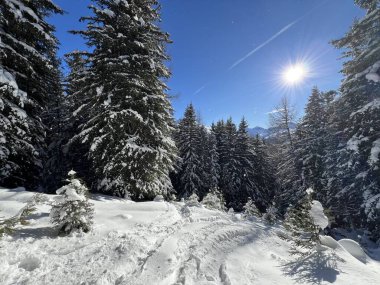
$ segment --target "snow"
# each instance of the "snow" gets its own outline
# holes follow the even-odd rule
[[[107,15],[111,18],[115,16],[115,13],[112,11],[108,9],[105,9],[101,11],[103,13]]]
[[[347,149],[351,150],[357,153],[358,153],[360,144],[365,141],[367,141],[369,140],[368,137],[362,137],[362,136],[358,138],[357,136],[354,136],[350,138],[347,143]]]
[[[318,201],[314,200],[313,202],[312,200],[312,205],[310,210],[310,214],[315,224],[316,225],[320,227],[321,229],[325,229],[329,224],[328,218],[326,217],[324,213],[322,204]]]
[[[369,163],[372,165],[376,164],[379,160],[380,150],[380,138],[373,142],[373,144],[369,160]]]
[[[363,262],[365,262],[367,257],[365,253],[361,247],[358,243],[350,239],[342,239],[337,242],[343,247],[343,248],[353,256],[359,260]]]
[[[87,234],[75,233],[68,236],[57,236],[49,221],[50,205],[40,205],[30,219],[31,224],[18,228],[14,235],[0,239],[0,285],[17,284],[130,284],[135,285],[156,284],[160,285],[173,284],[237,284],[241,285],[256,284],[266,285],[271,284],[333,284],[350,285],[365,284],[372,285],[379,284],[380,262],[366,256],[365,263],[352,256],[359,256],[358,248],[350,242],[342,241],[333,249],[327,247],[322,251],[317,251],[304,260],[296,261],[289,254],[290,244],[278,236],[284,229],[279,225],[272,227],[258,218],[253,220],[237,219],[235,214],[230,214],[201,207],[188,207],[182,202],[141,202],[137,203],[124,199],[94,194],[90,200],[95,204],[95,220],[93,232]],[[8,216],[18,212],[34,194],[20,188],[12,190],[0,188],[0,215]],[[336,244],[329,237],[324,244]],[[51,200],[56,196],[46,196]]]
[[[349,116],[352,117],[357,114],[361,114],[367,111],[371,110],[380,109],[380,99],[378,98],[375,99],[358,110],[354,112]]]
[[[164,197],[161,195],[157,195],[154,199],[155,202],[164,202]]]
[[[321,244],[328,247],[332,249],[336,249],[340,247],[339,243],[333,238],[329,236],[321,236],[323,235],[319,236]]]
[[[357,74],[356,74],[355,78],[357,78],[361,77],[365,75],[365,77],[368,81],[372,81],[376,83],[380,82],[380,76],[378,73],[378,72],[380,68],[380,61],[378,61],[373,64],[373,65],[369,67],[365,70],[364,71]]]

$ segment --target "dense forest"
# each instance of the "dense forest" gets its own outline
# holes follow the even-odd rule
[[[380,239],[380,4],[377,0],[355,0],[356,4],[366,11],[366,15],[353,23],[351,29],[340,39],[332,40],[332,45],[341,50],[345,61],[342,70],[344,77],[339,90],[319,90],[317,86],[312,89],[302,118],[297,121],[293,107],[287,97],[283,97],[270,119],[270,124],[278,131],[269,138],[251,137],[248,132],[248,123],[244,117],[237,123],[231,118],[217,120],[210,126],[205,126],[197,115],[196,106],[189,104],[181,120],[174,119],[167,83],[171,73],[167,66],[169,59],[166,47],[171,41],[169,35],[160,29],[160,4],[155,0],[92,0],[91,12],[80,20],[87,24],[86,29],[70,31],[85,39],[88,50],[73,50],[62,59],[57,56],[59,43],[55,35],[55,28],[47,20],[50,15],[64,13],[51,0],[0,0],[0,185],[9,188],[22,186],[31,191],[53,193],[66,184],[67,173],[72,169],[91,192],[127,198],[137,201],[151,200],[161,194],[166,200],[196,198],[201,200],[211,193],[224,201],[227,207],[242,212],[249,205],[258,209],[260,215],[266,214],[281,220],[300,212],[309,202],[307,189],[313,189],[313,198],[321,202],[332,221],[331,227],[363,230],[375,241]],[[69,67],[69,73],[64,76],[61,67],[63,59]],[[295,130],[289,126],[297,122]]]

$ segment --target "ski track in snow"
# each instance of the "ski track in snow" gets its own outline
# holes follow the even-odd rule
[[[202,207],[188,207],[181,203],[153,202],[136,203],[110,197],[96,196],[92,201],[95,205],[95,229],[90,234],[76,234],[66,237],[57,237],[49,222],[48,214],[50,207],[41,205],[30,221],[31,225],[19,229],[13,237],[6,237],[0,240],[0,285],[19,284],[52,284],[147,285],[178,285],[287,284],[296,284],[295,279],[284,271],[284,264],[291,259],[288,254],[289,244],[278,237],[277,233],[282,228],[275,226],[268,226],[260,220],[245,221],[234,215],[206,209]],[[344,261],[340,262],[337,269],[325,271],[316,263],[317,272],[312,271],[312,280],[307,274],[300,284],[379,284],[380,263],[370,259],[366,265],[341,249],[340,256]],[[0,189],[0,207],[2,215],[24,204],[29,193],[11,190],[2,196],[4,189]],[[13,207],[6,207],[10,202]]]

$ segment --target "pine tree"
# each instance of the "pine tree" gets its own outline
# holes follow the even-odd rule
[[[272,159],[269,153],[268,147],[264,141],[257,135],[256,137],[252,139],[252,144],[254,148],[256,155],[255,169],[254,178],[258,186],[259,190],[259,194],[255,201],[257,204],[257,206],[261,212],[265,212],[272,202],[274,197],[275,193],[278,193],[278,184],[274,166],[272,164]]]
[[[66,62],[70,69],[70,71],[65,80],[65,92],[67,96],[66,102],[68,111],[68,115],[66,119],[66,127],[65,131],[69,139],[64,145],[64,154],[70,169],[76,169],[78,177],[79,177],[85,181],[87,185],[92,185],[94,181],[93,179],[94,175],[92,172],[91,163],[87,155],[91,145],[89,141],[83,143],[80,137],[76,136],[87,122],[90,118],[90,109],[89,105],[91,101],[91,74],[89,69],[90,63],[89,56],[91,55],[87,52],[77,50],[65,55]]]
[[[189,195],[185,201],[186,202],[186,206],[191,207],[198,207],[202,205],[199,202],[199,198],[196,193],[192,193],[190,196]]]
[[[380,236],[377,226],[380,221],[380,211],[379,207],[380,195],[380,161],[379,157],[380,139],[380,77],[379,73],[380,67],[380,51],[378,47],[380,43],[380,27],[379,23],[380,9],[378,0],[356,0],[357,5],[368,11],[362,20],[356,21],[343,38],[332,42],[336,47],[345,49],[344,56],[349,59],[344,63],[342,72],[345,78],[341,86],[341,95],[338,100],[335,114],[337,134],[339,139],[337,151],[339,155],[335,162],[338,166],[337,173],[329,178],[338,179],[344,183],[333,195],[338,198],[337,203],[351,205],[345,217],[345,222],[352,226],[366,226],[372,230],[376,239]]]
[[[58,197],[55,198],[55,202],[52,207],[50,215],[51,221],[58,229],[60,233],[68,234],[76,230],[80,230],[84,232],[87,232],[91,230],[93,222],[93,215],[94,213],[93,204],[88,201],[88,190],[79,179],[75,178],[75,171],[71,171],[68,173],[69,177],[69,184],[62,187],[57,190]]]
[[[297,204],[301,199],[305,193],[306,188],[302,186],[302,180],[300,174],[300,166],[295,152],[294,143],[294,134],[291,130],[291,125],[295,119],[295,112],[294,108],[286,97],[283,97],[280,103],[270,115],[270,123],[272,128],[276,130],[277,134],[271,150],[273,150],[274,155],[273,160],[275,167],[277,179],[279,186],[278,191],[275,195],[275,198],[278,209],[280,215],[284,215],[288,206],[291,204]]]
[[[201,195],[203,187],[204,181],[201,180],[204,178],[203,171],[203,163],[200,151],[201,140],[200,135],[200,127],[198,123],[193,105],[191,103],[185,110],[184,118],[178,124],[177,145],[179,152],[179,156],[181,160],[180,165],[180,170],[178,174],[179,179],[178,192],[180,196],[186,198],[193,194]]]
[[[251,197],[255,200],[262,200],[262,194],[255,179],[255,175],[257,163],[257,156],[255,151],[250,137],[247,130],[248,126],[247,121],[243,118],[240,122],[236,137],[236,147],[235,151],[234,158],[237,162],[238,187],[238,191],[235,195],[234,200],[234,208],[237,210],[242,210],[249,197]]]
[[[236,144],[237,132],[236,125],[233,123],[232,118],[229,118],[224,125],[223,121],[219,123],[220,128],[219,147],[218,151],[219,155],[219,163],[221,170],[221,177],[219,186],[226,200],[226,204],[230,207],[239,207],[239,201],[235,200],[239,192],[239,166],[238,161],[236,155]]]
[[[244,215],[246,218],[255,217],[260,217],[261,215],[261,213],[260,212],[251,198],[252,197],[249,197],[247,202],[244,206]]]
[[[219,178],[220,180],[220,175],[219,156],[217,150],[217,144],[216,137],[213,131],[212,130],[208,136],[207,141],[205,144],[207,149],[207,157],[205,161],[206,171],[208,175],[207,180],[207,186],[208,190],[218,188]]]
[[[212,188],[208,194],[203,198],[202,203],[206,208],[219,210],[224,211],[226,210],[223,196],[220,192],[218,188]]]
[[[69,169],[68,162],[64,150],[64,145],[68,142],[69,138],[67,130],[67,126],[69,118],[69,107],[67,98],[63,92],[62,82],[63,80],[62,75],[59,71],[60,61],[55,61],[55,72],[53,72],[50,81],[50,90],[51,98],[47,104],[46,110],[42,115],[43,122],[47,129],[46,138],[47,149],[46,154],[47,158],[44,162],[44,166],[42,178],[42,185],[45,193],[55,193],[55,190],[64,184],[64,180]]]
[[[87,153],[92,165],[92,169],[98,179],[92,189],[120,196],[129,195],[135,199],[153,198],[158,194],[169,195],[172,190],[169,174],[174,163],[176,150],[170,134],[173,130],[172,108],[166,92],[167,87],[164,81],[171,75],[164,63],[169,58],[165,51],[165,44],[170,42],[168,34],[161,31],[157,24],[160,20],[159,7],[157,0],[137,0],[127,1],[93,0],[94,5],[90,6],[93,16],[81,18],[88,23],[87,30],[75,32],[82,35],[93,50],[90,54],[91,62],[89,69],[91,81],[85,96],[91,98],[86,107],[90,112],[88,121],[81,126],[81,132],[76,136],[84,143],[92,143]],[[78,109],[78,114],[83,111]]]
[[[306,195],[300,202],[296,207],[290,206],[286,215],[284,223],[284,227],[291,233],[291,239],[292,244],[291,251],[292,254],[304,256],[310,254],[310,250],[320,243],[319,236],[319,229],[314,223],[313,219],[310,214],[311,206],[311,195]]]
[[[327,126],[330,114],[329,111],[334,92],[332,91],[325,93],[320,92],[316,86],[313,89],[305,110],[305,115],[300,123],[297,127],[295,142],[295,151],[297,158],[300,162],[302,182],[303,188],[312,188],[316,195],[316,199],[326,204],[327,193],[323,183],[323,176],[326,170],[324,159],[326,155],[327,143],[328,135]]]
[[[263,216],[263,219],[269,223],[270,225],[274,225],[275,224],[277,220],[279,215],[278,210],[275,203],[273,202],[266,210],[266,211]]]
[[[10,187],[22,185],[32,190],[38,186],[45,155],[45,136],[46,128],[42,122],[42,114],[46,111],[48,102],[52,100],[55,94],[52,90],[51,82],[57,72],[56,58],[57,40],[54,36],[54,27],[46,22],[46,18],[53,14],[62,13],[62,10],[49,0],[34,1],[20,0],[0,0],[0,34],[1,38],[0,47],[0,132],[0,184]]]
[[[213,181],[211,175],[217,175],[215,172],[217,170],[212,168],[215,166],[215,161],[217,158],[215,153],[211,154],[212,146],[209,141],[210,135],[206,127],[199,123],[198,129],[199,137],[198,145],[196,146],[197,152],[199,156],[199,160],[200,164],[198,166],[199,172],[199,176],[201,183],[200,188],[198,192],[201,199],[211,190]]]

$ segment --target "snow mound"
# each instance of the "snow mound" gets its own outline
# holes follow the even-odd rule
[[[165,200],[163,196],[161,195],[157,195],[154,199],[155,202],[164,202]]]
[[[338,241],[339,245],[340,245],[348,252],[354,257],[361,261],[365,263],[367,259],[367,256],[361,247],[358,243],[350,239],[342,239]]]
[[[131,219],[132,217],[132,215],[124,214],[120,214],[115,216],[116,218],[127,219]]]
[[[322,229],[325,229],[329,224],[328,218],[325,215],[323,211],[323,207],[321,203],[318,201],[314,200],[312,203],[312,208],[311,206],[310,214],[314,221],[314,223]]]
[[[32,256],[28,256],[19,263],[18,267],[23,269],[27,271],[32,271],[40,267],[41,263],[40,259],[36,257]]]
[[[323,235],[319,236],[320,240],[322,245],[326,246],[332,249],[336,249],[340,247],[339,243],[333,238],[329,236],[321,236]]]

